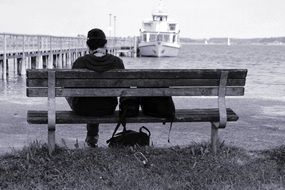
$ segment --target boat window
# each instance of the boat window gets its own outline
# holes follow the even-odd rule
[[[168,42],[169,42],[169,38],[170,40],[169,35],[164,35],[163,37],[163,41]]]
[[[169,24],[169,29],[171,30],[175,30],[176,26],[175,24]]]
[[[156,35],[154,34],[150,34],[149,41],[152,42],[156,41]]]
[[[146,42],[147,40],[147,35],[145,34],[143,34],[143,41]]]
[[[157,37],[157,41],[162,41],[163,39],[163,35],[161,34],[160,33]]]
[[[176,40],[176,35],[173,35],[173,42],[177,41]]]
[[[167,21],[167,16],[153,16],[153,21]]]
[[[144,27],[147,27],[151,26],[151,23],[144,23]]]
[[[159,21],[160,19],[161,18],[157,16],[153,16],[153,20],[155,21]]]

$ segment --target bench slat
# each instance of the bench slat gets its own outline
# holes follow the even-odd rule
[[[212,78],[219,79],[222,71],[229,71],[228,79],[245,79],[247,73],[247,69],[186,69],[188,70],[180,69],[146,69],[140,70],[136,69],[114,70],[109,71],[102,73],[97,73],[93,71],[85,70],[56,69],[56,78],[115,78],[128,78],[141,79],[148,78],[150,79],[155,78],[159,79],[163,78],[190,79],[208,79]],[[48,70],[44,69],[36,70],[28,69],[26,74],[27,78],[47,78],[48,74],[47,75]]]
[[[159,79],[161,80],[155,79],[56,79],[56,87],[128,87],[132,86],[147,87],[180,86],[219,86],[219,79]],[[48,79],[27,79],[27,87],[47,87]],[[245,79],[229,79],[227,82],[227,86],[245,86]]]
[[[212,108],[208,109],[176,109],[176,116],[173,122],[215,122],[219,121],[219,112],[218,108]],[[118,111],[116,111],[114,115],[108,116],[99,117],[85,116],[80,116],[71,111],[56,111],[56,124],[75,124],[98,123],[117,123],[118,119]],[[47,124],[47,111],[41,111],[29,110],[27,113],[27,119],[28,123],[33,124]],[[146,116],[141,113],[140,112],[139,116],[130,118],[126,118],[127,123],[154,123],[169,122],[169,120],[164,118],[158,118],[154,117]],[[234,113],[232,109],[227,108],[227,121],[238,121],[238,116]]]
[[[86,97],[90,96],[99,97],[111,97],[115,96],[119,97],[124,96],[218,96],[218,87],[188,87],[186,88],[154,88],[156,89],[150,88],[106,88],[108,89],[102,88],[69,88],[71,89],[65,88],[56,88],[56,97],[65,97],[72,96],[77,97]],[[26,93],[28,97],[47,97],[48,92],[48,88],[28,88]],[[226,87],[226,96],[240,96],[244,95],[244,87]]]

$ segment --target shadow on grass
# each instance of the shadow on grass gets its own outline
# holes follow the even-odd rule
[[[15,151],[11,154],[7,154],[0,157],[0,189],[284,189],[283,181],[285,174],[285,146],[270,150],[259,151],[251,152],[238,148],[221,145],[217,155],[212,154],[207,143],[196,144],[185,147],[157,148],[151,147],[119,148],[99,148],[93,149],[85,148],[69,149],[65,147],[57,147],[53,155],[49,157],[47,146],[38,142],[34,142],[29,146],[20,151]],[[145,165],[133,155],[139,151],[148,159]]]

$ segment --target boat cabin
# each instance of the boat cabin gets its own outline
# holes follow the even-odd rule
[[[142,32],[142,37],[141,41],[144,42],[157,42],[155,41],[164,42],[174,43],[178,42],[178,39],[177,34],[173,33],[167,33],[151,32]]]

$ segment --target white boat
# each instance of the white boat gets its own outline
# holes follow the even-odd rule
[[[177,56],[181,47],[180,43],[179,36],[180,31],[177,26],[177,23],[175,22],[168,21],[168,15],[163,9],[162,3],[160,0],[160,5],[152,14],[152,20],[143,22],[142,28],[140,30],[140,42],[138,43],[138,47],[140,56],[166,57],[171,56]]]
[[[227,45],[230,46],[231,45],[230,38],[228,38],[227,41]]]

